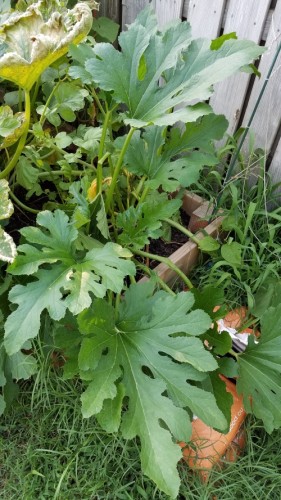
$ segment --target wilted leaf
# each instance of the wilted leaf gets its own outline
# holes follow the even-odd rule
[[[11,263],[13,262],[17,254],[17,251],[16,246],[11,236],[7,233],[0,227],[0,261]]]
[[[4,231],[0,224],[0,260],[5,262],[12,263],[17,253],[15,244],[11,236]],[[14,210],[13,205],[9,198],[9,185],[6,179],[0,179],[0,221],[8,218],[12,215]]]
[[[10,80],[23,88],[30,90],[33,85],[43,71],[55,61],[67,53],[70,44],[78,44],[87,34],[91,28],[92,22],[92,14],[89,6],[85,3],[79,3],[71,10],[65,10],[61,13],[57,12],[50,13],[48,20],[44,19],[43,2],[37,2],[28,7],[25,12],[16,12],[12,14],[4,22],[1,27],[1,41],[5,48],[0,57],[0,77]]]

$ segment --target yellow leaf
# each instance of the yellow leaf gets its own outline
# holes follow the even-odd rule
[[[86,3],[79,3],[71,10],[67,10],[63,13],[55,12],[51,14],[50,19],[46,22],[41,11],[41,6],[42,2],[38,2],[28,7],[26,11],[14,14],[7,19],[2,25],[0,30],[1,40],[3,44],[7,46],[6,53],[0,59],[0,77],[11,81],[15,83],[26,90],[30,90],[33,85],[45,69],[62,56],[67,53],[70,44],[78,44],[83,40],[90,30],[92,25],[92,15],[91,10]]]

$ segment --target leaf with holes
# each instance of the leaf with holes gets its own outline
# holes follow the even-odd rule
[[[224,430],[226,426],[226,420],[217,405],[213,394],[195,386],[207,376],[207,372],[216,370],[217,362],[211,353],[206,350],[203,343],[198,337],[210,327],[211,320],[207,314],[200,310],[190,311],[194,301],[192,294],[182,293],[176,296],[172,296],[165,292],[153,292],[153,284],[149,282],[144,284],[131,286],[120,305],[117,316],[115,309],[104,300],[96,300],[91,308],[81,313],[78,317],[81,346],[78,355],[78,364],[81,377],[89,384],[82,396],[82,411],[85,418],[97,414],[102,428],[105,409],[114,414],[114,425],[108,427],[108,418],[103,425],[106,430],[117,430],[121,418],[121,430],[124,437],[129,439],[139,436],[142,444],[141,457],[143,471],[156,482],[157,486],[175,499],[179,486],[179,479],[176,467],[178,461],[181,457],[181,452],[175,440],[189,441],[191,433],[191,423],[186,408],[195,413],[208,424]],[[127,401],[122,419],[120,411],[120,400],[125,397]]]

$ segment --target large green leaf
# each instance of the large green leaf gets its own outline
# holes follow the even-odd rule
[[[178,129],[172,132],[169,140],[164,137],[165,127],[150,127],[141,135],[138,130],[133,136],[125,156],[125,161],[126,167],[129,171],[141,176],[145,175],[148,179],[146,183],[151,189],[156,189],[160,186],[168,192],[175,191],[180,185],[186,188],[197,181],[201,170],[203,166],[214,166],[219,162],[218,158],[215,154],[211,142],[220,139],[223,135],[227,127],[227,120],[222,116],[218,116],[211,113],[195,123],[190,123],[186,125],[186,131],[183,133]]]
[[[0,77],[9,80],[26,89],[30,90],[33,85],[43,71],[55,61],[65,54],[66,54],[71,43],[78,44],[87,34],[91,28],[92,22],[92,14],[89,6],[85,3],[79,3],[71,10],[65,10],[61,12],[50,12],[46,21],[44,15],[44,2],[40,1],[29,6],[25,12],[16,12],[12,14],[5,20],[1,26],[0,63]]]
[[[92,296],[104,297],[108,289],[120,294],[125,276],[135,274],[135,265],[128,259],[131,253],[114,243],[108,243],[102,247],[83,252],[76,250],[75,243],[78,238],[78,232],[70,222],[67,215],[58,209],[54,212],[44,211],[37,216],[37,222],[40,227],[28,227],[21,230],[22,234],[28,242],[18,247],[19,254],[16,260],[9,268],[10,273],[16,275],[33,275],[36,279],[25,285],[16,285],[11,291],[9,297],[10,301],[20,306],[10,314],[5,325],[5,344],[8,354],[15,354],[27,340],[36,337],[40,327],[40,316],[43,310],[47,309],[51,317],[56,320],[63,318],[67,307],[75,315],[91,305]],[[53,264],[50,269],[47,264]]]
[[[165,292],[153,293],[153,285],[149,282],[144,284],[131,286],[120,305],[117,318],[114,308],[105,301],[97,299],[91,308],[82,312],[77,318],[81,334],[81,346],[78,356],[80,376],[88,381],[88,386],[82,397],[82,410],[85,418],[97,414],[101,426],[108,430],[117,430],[120,420],[120,401],[124,396],[126,403],[121,425],[122,434],[126,438],[140,437],[142,447],[141,458],[143,471],[156,482],[157,486],[173,497],[177,495],[179,483],[176,465],[181,456],[180,449],[174,440],[190,440],[191,424],[186,408],[197,414],[208,424],[224,430],[226,426],[226,421],[212,394],[195,386],[207,376],[206,372],[216,370],[217,362],[211,353],[206,350],[202,341],[197,337],[207,330],[212,320],[201,310],[190,311],[194,301],[192,294],[182,293],[176,296],[171,296]],[[103,423],[103,416],[108,409],[114,416],[114,423],[111,428],[107,417]],[[67,335],[62,332],[67,346]]]
[[[263,53],[264,49],[249,41],[228,40],[217,50],[211,50],[210,41],[202,39],[192,40],[190,25],[186,22],[176,21],[162,31],[158,30],[155,16],[148,7],[127,30],[119,36],[120,52],[109,44],[97,44],[94,49],[95,57],[85,62],[86,70],[91,74],[94,81],[104,90],[112,92],[113,99],[118,103],[126,104],[125,122],[136,127],[141,127],[148,124],[163,125],[171,125],[180,120],[186,122],[195,120],[206,113],[206,106],[186,107],[170,112],[175,106],[195,100],[205,100],[209,98],[212,92],[212,85],[228,77]],[[159,78],[163,78],[159,87]]]
[[[261,335],[257,344],[255,344],[253,338],[250,336],[248,345],[244,353],[240,355],[238,360],[239,368],[239,377],[237,381],[237,388],[238,392],[243,394],[245,408],[248,413],[252,413],[257,417],[263,420],[263,424],[268,432],[272,432],[276,428],[281,427],[281,407],[280,403],[281,399],[281,305],[275,308],[269,308],[267,312],[261,317]]]

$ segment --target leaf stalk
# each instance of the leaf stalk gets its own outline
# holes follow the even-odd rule
[[[1,172],[0,173],[0,179],[6,178],[10,172],[14,169],[23,150],[24,149],[29,128],[31,113],[31,108],[30,95],[29,91],[25,90],[25,117],[26,123],[25,130],[21,137],[19,141],[15,152],[12,158],[9,162],[6,168]]]
[[[177,266],[168,258],[149,253],[141,250],[138,250],[134,249],[133,252],[134,254],[149,258],[150,259],[155,260],[166,265],[176,273],[182,280],[187,286],[189,289],[193,288],[193,285],[189,278],[180,270],[178,266]]]
[[[132,127],[129,132],[122,148],[116,165],[114,170],[111,184],[107,193],[107,196],[105,204],[105,209],[108,214],[108,212],[112,202],[113,194],[114,194],[118,178],[119,175],[122,167],[124,157],[126,152],[129,145],[135,129],[136,128]]]

